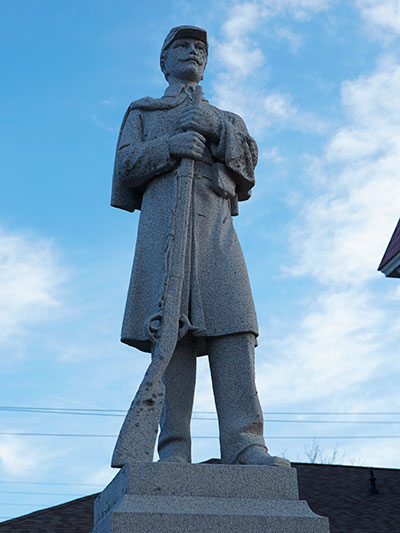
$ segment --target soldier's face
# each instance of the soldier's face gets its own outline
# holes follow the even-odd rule
[[[181,38],[174,41],[170,46],[167,52],[165,63],[165,70],[168,72],[169,76],[179,80],[186,81],[198,82],[202,79],[204,70],[207,62],[207,52],[205,43],[200,40],[188,38]]]

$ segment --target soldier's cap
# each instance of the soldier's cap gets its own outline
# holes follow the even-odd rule
[[[184,38],[189,38],[201,40],[206,45],[206,49],[208,53],[207,31],[199,27],[183,25],[172,28],[165,39],[161,51],[161,57],[165,50],[171,45],[174,40]]]

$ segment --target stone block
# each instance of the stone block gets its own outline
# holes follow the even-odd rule
[[[263,466],[206,464],[134,463],[124,466],[114,479],[95,501],[95,526],[92,533],[171,532],[221,532],[329,533],[328,519],[317,515],[311,511],[306,502],[298,500],[297,477],[295,469]]]

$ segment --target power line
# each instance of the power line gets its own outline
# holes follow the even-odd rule
[[[286,412],[263,412],[263,414],[295,415],[350,415],[348,416],[357,415],[378,415],[376,416],[385,415],[400,415],[400,412],[343,412],[345,411],[337,412],[326,412],[320,411],[310,412],[302,412],[288,411]]]
[[[321,439],[400,439],[400,435],[388,435],[384,436],[380,435],[361,435],[357,436],[266,436],[267,439],[293,439],[293,440],[297,439],[301,440],[306,439],[316,439],[314,440]]]
[[[127,411],[119,410],[113,410],[85,409],[74,409],[52,408],[19,407],[14,407],[0,406],[0,411],[11,412],[22,412],[42,414],[56,414],[73,415],[96,416],[104,416],[121,417],[125,416]]]
[[[322,411],[314,412],[296,412],[290,411],[292,412],[263,412],[264,415],[268,414],[269,415],[327,415],[350,415],[348,416],[357,415],[368,415],[385,416],[400,415],[400,412],[320,412]]]
[[[34,506],[35,508],[38,506],[42,506],[40,507],[45,508],[47,504],[39,503],[16,503],[0,502],[0,505],[15,506]]]
[[[0,432],[0,435],[17,436],[29,436],[52,437],[73,437],[96,438],[115,438],[119,435],[113,434],[88,434],[66,433],[47,433],[25,432]],[[383,436],[381,435],[347,436],[273,436],[267,435],[267,439],[400,439],[400,435],[387,435]],[[193,439],[218,439],[220,436],[192,436]]]
[[[48,408],[8,406],[0,406],[0,411],[23,412],[42,414],[58,414],[75,415],[113,417],[124,417],[127,411],[119,410],[92,409]],[[265,423],[309,423],[332,424],[400,424],[400,421],[388,421],[374,420],[370,421],[360,420],[351,421],[345,420],[304,420],[282,419],[270,419],[264,418]],[[338,416],[343,415],[352,416],[354,415],[359,416],[364,415],[387,416],[400,415],[400,413],[392,412],[379,413],[377,412],[360,412],[356,413],[346,412],[275,412],[264,412],[263,415],[270,415],[313,416],[317,415],[330,416]],[[217,421],[216,412],[202,412],[198,411],[193,413],[192,421]],[[199,414],[211,414],[215,416],[211,417],[200,417]]]
[[[20,410],[27,411],[37,411],[37,410],[50,412],[54,411],[69,412],[105,412],[122,413],[126,413],[128,410],[116,409],[111,409],[89,408],[54,408],[46,407],[24,406],[0,406],[0,410],[9,410],[16,411]]]
[[[115,434],[86,434],[64,433],[50,433],[28,432],[0,432],[0,435],[11,436],[35,436],[58,437],[71,437],[104,438],[115,438],[119,435]]]
[[[83,408],[57,408],[43,407],[21,406],[0,406],[0,411],[27,412],[40,413],[86,415],[99,416],[125,416],[127,410],[117,409]],[[313,416],[317,415],[326,416],[337,416],[341,415],[346,416],[351,416],[355,415],[360,416],[367,416],[371,415],[382,416],[400,416],[400,412],[354,412],[344,411],[338,412],[316,411],[312,412],[288,411],[264,411],[263,415],[308,415]],[[218,414],[214,411],[194,411],[193,414],[211,414],[215,416]]]
[[[304,415],[311,416],[317,415],[330,416],[330,415],[335,416],[343,415],[349,416],[358,415],[363,416],[361,415],[392,416],[399,416],[400,412],[349,412],[343,412],[345,411],[337,412],[309,411],[305,412],[295,411],[263,411],[264,415]],[[212,414],[217,415],[216,411],[193,411],[193,414]]]
[[[347,420],[343,421],[333,420],[334,421],[328,420],[304,420],[282,419],[268,419],[264,418],[264,422],[271,423],[309,423],[313,424],[317,423],[322,424],[382,424],[386,425],[391,424],[400,424],[400,421],[365,421],[367,420],[359,421],[351,421]],[[217,418],[194,418],[191,420],[217,421]]]
[[[13,484],[36,485],[48,485],[67,486],[71,486],[94,487],[103,487],[103,485],[99,484],[95,484],[64,482],[48,482],[26,481],[18,481],[4,480],[0,480],[0,483]]]
[[[15,494],[33,495],[31,494],[37,495],[58,496],[81,496],[83,492],[79,493],[65,493],[45,492],[41,492],[33,491],[35,492],[29,491],[0,491],[0,494],[10,494],[17,495]]]

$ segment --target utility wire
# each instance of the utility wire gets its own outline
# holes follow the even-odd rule
[[[97,416],[104,416],[121,417],[125,416],[127,411],[121,410],[113,410],[81,409],[73,409],[51,408],[18,407],[12,407],[0,406],[0,411],[9,412],[22,412],[42,414],[59,414],[74,415]]]
[[[82,437],[93,438],[91,437],[100,438],[115,438],[119,435],[115,434],[86,434],[64,433],[50,433],[28,432],[0,432],[0,435],[11,436],[35,436],[58,437]]]
[[[380,420],[314,420],[305,420],[283,419],[269,419],[264,417],[263,420],[267,423],[280,423],[309,424],[376,424],[381,425],[400,424],[400,420],[388,420],[384,421]],[[219,420],[215,417],[200,417],[194,416],[191,421],[211,421],[216,422]],[[99,416],[124,416],[122,415],[96,415]],[[72,413],[75,414],[82,414],[91,415],[90,413]]]
[[[10,494],[17,495],[15,494],[32,495],[37,495],[58,496],[80,496],[84,493],[63,493],[45,492],[41,492],[33,491],[35,492],[29,491],[0,491],[0,494]]]
[[[41,503],[16,503],[0,502],[0,505],[15,506],[34,506],[36,511],[41,509],[36,509],[37,506],[39,506],[43,508],[46,508],[47,504]]]
[[[115,438],[119,435],[113,434],[87,434],[65,433],[53,433],[19,432],[0,432],[0,435],[17,436],[63,437],[74,437],[97,438]],[[400,435],[372,435],[350,436],[284,436],[275,436],[267,435],[267,439],[400,439]],[[218,439],[220,436],[191,436],[195,439]]]
[[[57,408],[43,407],[21,406],[0,406],[0,411],[26,412],[41,413],[70,414],[84,415],[101,416],[125,416],[128,410],[116,409],[77,408]],[[337,415],[351,416],[355,415],[360,416],[367,416],[371,415],[382,416],[400,416],[400,412],[325,412],[321,411],[311,412],[289,411],[273,411],[264,411],[263,415],[308,415],[312,416],[316,415],[327,416],[339,416]],[[211,414],[216,416],[216,411],[194,411],[193,414]]]
[[[99,484],[85,484],[81,483],[63,482],[49,482],[27,481],[18,481],[4,480],[0,480],[0,483],[12,484],[35,485],[48,485],[67,486],[71,486],[94,487],[102,487],[105,485]]]
[[[307,423],[316,424],[314,423],[323,424],[385,424],[383,425],[392,424],[400,424],[400,421],[368,421],[364,420],[360,421],[351,421],[347,420],[343,421],[333,420],[304,420],[282,419],[268,419],[264,418],[264,422],[271,423]],[[215,418],[198,418],[196,417],[191,420],[214,421],[218,420]]]
[[[83,409],[44,408],[7,406],[0,406],[0,411],[22,412],[52,414],[60,414],[93,416],[124,417],[127,411],[117,410]],[[266,423],[309,423],[332,424],[400,424],[400,421],[378,421],[376,420],[368,421],[363,420],[359,421],[315,420],[303,420],[281,419],[269,419],[263,418]],[[329,413],[315,412],[311,413],[299,412],[264,412],[265,415],[317,415],[400,415],[400,413],[343,413]],[[215,417],[205,417],[193,416],[192,420],[213,421],[217,421],[216,413],[212,412],[194,412],[193,415],[204,414],[213,414]]]

